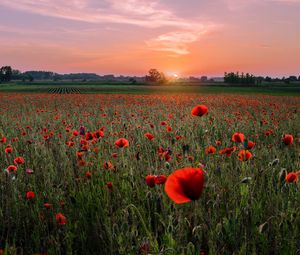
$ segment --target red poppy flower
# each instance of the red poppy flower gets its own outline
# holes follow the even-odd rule
[[[293,136],[289,134],[285,134],[283,138],[283,143],[286,145],[292,145],[293,143]]]
[[[73,136],[78,136],[79,132],[77,130],[73,130],[72,135]]]
[[[167,178],[165,175],[157,175],[159,176],[155,176],[155,184],[164,184],[166,182]]]
[[[150,133],[145,133],[144,136],[150,140],[153,140],[154,139],[154,135],[153,135]]]
[[[104,169],[109,170],[114,168],[113,164],[109,161],[106,162],[105,161],[103,165]]]
[[[222,154],[226,154],[229,158],[230,157],[232,153],[236,151],[236,147],[234,146],[230,148],[225,148],[220,151],[219,154],[224,155]]]
[[[92,173],[89,171],[88,170],[85,174],[86,178],[90,179],[92,177]]]
[[[33,199],[35,197],[35,193],[31,191],[28,191],[26,194],[26,199],[29,200]]]
[[[13,165],[9,165],[7,168],[7,171],[10,172],[16,172],[17,170],[17,166]]]
[[[12,153],[13,149],[12,147],[8,147],[6,148],[5,149],[5,153],[8,154]]]
[[[76,152],[77,161],[78,160],[82,160],[84,155],[83,152]]]
[[[207,106],[203,105],[198,105],[194,107],[191,112],[192,116],[197,116],[201,117],[205,115],[206,113],[207,115],[208,110]]]
[[[252,157],[252,153],[250,151],[246,150],[242,150],[238,153],[238,157],[240,161],[247,161]]]
[[[166,131],[167,132],[171,132],[172,131],[172,127],[171,126],[167,126]]]
[[[109,190],[111,191],[113,188],[113,183],[112,182],[108,182],[106,185]]]
[[[115,158],[119,157],[118,156],[118,154],[116,153],[112,153],[112,157]]]
[[[128,140],[124,138],[119,138],[121,139],[118,139],[115,143],[116,146],[120,148],[124,148],[129,146],[129,144]]]
[[[24,164],[25,162],[24,158],[22,157],[18,157],[14,159],[14,164],[17,164],[15,165],[20,164]]]
[[[234,133],[232,137],[232,141],[237,143],[241,143],[244,142],[245,138],[244,134],[242,133]]]
[[[287,174],[285,179],[287,183],[297,182],[298,180],[298,175],[296,173],[292,172],[288,174]]]
[[[205,149],[205,153],[208,154],[215,154],[216,152],[216,148],[213,146],[211,145]]]
[[[66,223],[66,217],[61,213],[57,213],[59,214],[56,214],[55,218],[57,223],[60,225],[65,225]]]
[[[44,203],[44,207],[47,209],[50,209],[52,206],[52,204],[48,203]]]
[[[254,142],[249,140],[248,142],[247,149],[250,150],[255,146],[255,143]]]
[[[149,175],[145,177],[145,180],[148,186],[152,188],[153,187],[155,186],[155,182],[156,176],[152,175]]]
[[[204,187],[205,176],[204,171],[200,168],[185,168],[177,170],[168,177],[165,186],[165,190],[168,196],[176,203],[185,203],[190,201],[199,199],[203,191]]]

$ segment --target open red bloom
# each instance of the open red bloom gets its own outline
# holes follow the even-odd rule
[[[236,151],[236,147],[234,146],[230,148],[225,148],[220,151],[219,154],[224,155],[222,154],[226,154],[229,158],[230,157],[232,153]]]
[[[293,136],[289,134],[285,134],[283,138],[283,143],[286,145],[292,145],[293,143]]]
[[[5,149],[5,153],[8,154],[12,153],[13,149],[12,147],[8,147],[6,148]]]
[[[172,131],[172,127],[171,126],[167,126],[166,131],[167,132],[171,132]]]
[[[208,109],[205,105],[198,105],[194,107],[191,112],[192,116],[198,116],[200,117],[205,115],[206,113],[207,115]]]
[[[287,183],[297,182],[298,180],[298,175],[296,173],[292,172],[288,174],[287,175],[285,179]]]
[[[29,200],[33,199],[35,197],[35,193],[31,191],[28,191],[26,194],[26,199]]]
[[[120,148],[124,148],[129,146],[129,144],[128,140],[124,138],[119,138],[121,139],[118,139],[115,143],[116,146]]]
[[[211,145],[205,149],[205,153],[208,154],[215,154],[216,150],[217,149],[213,146]]]
[[[157,175],[159,176],[155,176],[155,184],[164,184],[166,182],[167,178],[165,175]]]
[[[44,203],[44,207],[47,209],[50,209],[52,206],[52,204],[48,203]]]
[[[109,170],[114,169],[114,168],[113,164],[109,161],[106,161],[106,163],[105,161],[103,165],[104,169]]]
[[[244,134],[242,133],[234,133],[232,137],[232,141],[237,143],[241,143],[244,142],[245,138]]]
[[[66,223],[66,217],[61,213],[57,213],[59,214],[56,214],[55,218],[57,223],[60,225],[65,225]]]
[[[154,135],[153,135],[150,133],[145,133],[144,136],[150,140],[153,140],[154,139]]]
[[[145,180],[148,186],[152,188],[154,187],[156,183],[155,182],[156,176],[154,175],[149,175],[145,177]]]
[[[238,153],[238,157],[240,161],[247,161],[252,157],[252,153],[250,151],[246,150],[242,150]]]
[[[24,158],[22,157],[18,157],[14,159],[14,164],[17,164],[15,165],[20,164],[24,164],[25,162]]]
[[[255,143],[252,141],[248,141],[247,149],[250,150],[255,146]]]
[[[16,172],[17,171],[17,167],[14,165],[10,165],[7,167],[7,171],[10,172]]]
[[[204,171],[200,168],[185,168],[174,171],[168,178],[165,185],[165,191],[170,198],[176,203],[185,203],[190,201],[199,199],[203,191],[204,187],[205,176]]]
[[[92,177],[92,173],[89,171],[88,170],[85,174],[86,178],[89,179]]]
[[[73,136],[78,136],[79,132],[77,130],[73,130],[72,135]]]
[[[107,182],[107,184],[106,185],[109,190],[112,191],[113,187],[113,183],[111,182]]]

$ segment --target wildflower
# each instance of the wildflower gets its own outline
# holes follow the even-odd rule
[[[17,166],[13,165],[9,165],[7,168],[7,171],[10,172],[16,172],[17,170]]]
[[[28,191],[26,194],[26,199],[29,200],[33,199],[35,197],[35,193],[31,191]]]
[[[24,164],[25,162],[24,158],[22,157],[18,157],[14,159],[14,164],[19,165],[17,164],[21,165],[19,164]]]
[[[293,143],[293,136],[289,134],[286,134],[284,135],[282,140],[285,145],[292,145]]]
[[[192,116],[197,116],[201,117],[205,115],[206,113],[207,115],[208,109],[205,105],[198,105],[194,107],[191,112]]]
[[[244,142],[245,138],[244,134],[242,133],[234,133],[232,137],[232,141],[237,143],[241,143]]]
[[[174,171],[168,178],[165,185],[165,191],[170,198],[176,203],[185,203],[190,201],[199,199],[203,191],[204,187],[205,176],[204,171],[200,168],[185,168]]]
[[[159,176],[155,176],[155,184],[164,184],[166,182],[167,178],[165,175],[157,175]]]
[[[48,203],[44,203],[44,207],[47,209],[50,209],[52,206],[52,204]]]
[[[211,145],[205,149],[205,153],[208,154],[215,154],[216,152],[216,148],[213,146]]]
[[[152,188],[153,187],[155,186],[155,181],[156,177],[153,175],[149,175],[145,177],[145,180],[148,186]]]
[[[296,173],[292,172],[288,174],[287,174],[285,178],[285,180],[288,184],[289,183],[296,182],[294,183],[298,182],[298,175]]]
[[[65,225],[66,223],[66,217],[61,213],[57,213],[59,214],[56,214],[55,218],[57,223],[60,225]]]
[[[154,139],[154,135],[153,135],[150,133],[145,133],[144,136],[150,140],[153,140]]]
[[[238,153],[238,157],[240,161],[247,161],[252,157],[252,153],[250,151],[246,150],[242,150]]]
[[[124,148],[129,146],[129,144],[128,140],[124,138],[119,138],[121,139],[118,139],[115,143],[116,146],[120,148]]]

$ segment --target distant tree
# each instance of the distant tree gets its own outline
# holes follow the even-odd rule
[[[2,68],[1,66],[0,73],[0,82],[9,82],[12,78],[12,70],[11,66],[3,66]]]
[[[272,78],[268,76],[265,78],[266,83],[267,82],[271,82],[272,80]]]
[[[208,77],[206,76],[201,76],[200,81],[203,82],[207,82],[208,81]]]
[[[235,72],[231,72],[229,73],[225,72],[224,77],[224,81],[225,83],[236,84],[243,84],[248,85],[255,84],[256,80],[256,79],[252,74],[246,73],[246,76],[243,72],[240,76],[239,72],[233,73]]]
[[[147,82],[160,83],[165,83],[167,80],[163,72],[160,72],[156,69],[150,69],[149,71],[149,75],[146,76],[146,80]]]
[[[28,77],[29,82],[33,82],[34,81],[34,77],[33,76],[29,74]]]
[[[17,70],[12,70],[12,80],[21,80],[22,79],[22,75],[21,71]]]
[[[131,84],[136,84],[137,82],[135,78],[131,77],[130,76],[129,81]]]
[[[300,81],[300,75],[298,78],[298,81]]]
[[[288,79],[292,82],[293,82],[297,81],[297,77],[295,76],[290,76]]]

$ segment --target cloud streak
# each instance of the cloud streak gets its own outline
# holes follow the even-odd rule
[[[164,29],[169,31],[147,41],[146,45],[153,50],[171,52],[174,54],[183,55],[189,54],[188,45],[198,40],[211,26],[198,21],[185,19],[178,17],[171,11],[157,1],[133,0],[105,0],[102,6],[97,5],[97,1],[91,0],[70,0],[66,1],[54,0],[1,0],[0,5],[10,8],[35,14],[69,20],[95,24],[105,23],[116,24],[122,24],[143,27],[147,29]]]

